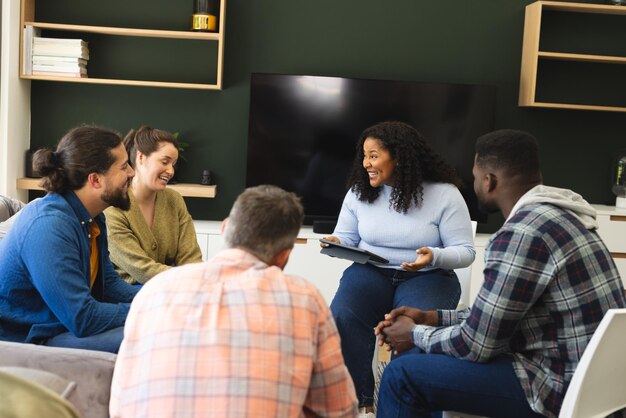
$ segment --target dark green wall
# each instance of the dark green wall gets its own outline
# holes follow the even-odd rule
[[[182,139],[190,143],[189,162],[180,172],[182,180],[197,182],[202,168],[213,169],[218,185],[217,199],[186,199],[195,219],[220,219],[226,215],[235,197],[244,189],[250,72],[265,72],[424,81],[490,84],[498,86],[496,128],[512,128],[528,130],[537,136],[541,144],[545,184],[576,189],[591,202],[611,204],[615,201],[610,189],[610,159],[617,149],[626,147],[626,114],[618,113],[518,108],[517,103],[524,11],[526,0],[396,0],[389,2],[358,0],[304,2],[289,0],[229,0],[227,7],[224,83],[223,92],[45,82],[32,82],[32,147],[53,145],[67,129],[81,123],[96,123],[124,132],[143,123],[171,131],[180,131]],[[192,0],[181,6],[180,0],[86,2],[85,1],[38,1],[38,19],[69,21],[76,23],[180,29],[186,27],[192,8]],[[109,64],[129,72],[151,70],[163,77],[179,74],[197,77],[199,63],[191,57],[182,58],[178,47],[164,44],[156,62],[145,62],[144,49],[137,57],[126,48]],[[495,217],[481,231],[493,230],[501,220]],[[576,85],[561,87],[564,94],[586,81],[582,78],[574,81]],[[603,43],[623,44],[623,37],[604,39]],[[622,82],[610,89],[612,94],[626,85]],[[619,70],[626,76],[626,66],[619,66]]]

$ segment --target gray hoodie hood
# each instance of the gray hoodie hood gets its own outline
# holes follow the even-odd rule
[[[591,230],[599,228],[596,219],[596,210],[580,195],[570,190],[547,186],[539,185],[530,190],[520,198],[513,208],[507,220],[507,221],[519,210],[524,206],[532,204],[543,203],[547,203],[552,204],[566,210],[575,217],[581,221],[586,229]]]

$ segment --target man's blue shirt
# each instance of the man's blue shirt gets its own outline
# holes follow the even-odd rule
[[[124,325],[131,301],[139,289],[120,280],[109,259],[104,214],[92,218],[74,192],[62,194],[51,193],[41,199],[26,206],[7,235],[0,243],[0,340],[38,343],[69,330],[77,337],[91,336]],[[99,254],[99,269],[94,285],[90,290],[90,222],[96,222],[101,232],[97,239]]]

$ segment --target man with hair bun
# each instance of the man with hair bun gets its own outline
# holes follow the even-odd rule
[[[134,174],[120,136],[112,131],[92,126],[82,126],[70,130],[60,141],[55,151],[44,149],[35,152],[32,165],[43,177],[41,184],[48,193],[45,197],[26,206],[4,239],[0,243],[0,340],[104,351],[116,353],[123,337],[123,328],[131,302],[139,289],[120,280],[109,259],[105,221],[102,211],[110,206],[128,208],[130,203],[127,195],[128,185]]]
[[[315,286],[301,278],[285,275],[283,271],[295,242],[303,217],[303,207],[296,196],[277,187],[265,185],[247,189],[238,197],[223,228],[225,248],[208,262],[175,267],[159,274],[146,283],[132,305],[125,330],[125,337],[118,355],[111,388],[110,416],[114,418],[218,417],[238,418],[259,417],[297,418],[302,417],[356,417],[357,405],[354,387],[343,360],[338,333],[328,306]]]

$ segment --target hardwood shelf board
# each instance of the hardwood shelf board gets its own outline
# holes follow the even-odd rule
[[[216,185],[206,185],[187,183],[179,183],[166,186],[175,190],[179,192],[182,196],[187,197],[214,198],[216,195]]]
[[[520,104],[534,101],[536,89],[536,84],[538,64],[538,59],[537,52],[539,48],[541,14],[541,10],[537,3],[534,3],[526,7],[525,15],[521,64],[519,98]]]
[[[220,90],[223,88],[218,84],[182,83],[178,82],[145,81],[139,80],[110,79],[96,78],[66,77],[27,75],[21,74],[20,78],[24,79],[50,81],[95,84],[122,85],[170,88],[189,89],[212,90]]]
[[[519,102],[519,106],[529,107],[550,108],[561,109],[584,110],[601,111],[622,112],[626,112],[626,107],[609,106],[589,105],[572,104],[562,103],[537,102],[525,103]]]
[[[51,30],[79,32],[121,36],[140,37],[166,38],[179,39],[196,40],[207,41],[211,40],[216,41],[220,39],[220,34],[216,32],[204,32],[182,31],[163,30],[141,29],[114,27],[91,26],[85,25],[61,24],[30,21],[25,21],[24,25],[30,25],[36,28]]]
[[[535,4],[540,4],[544,10],[559,11],[581,13],[611,14],[618,15],[626,15],[626,6],[622,6],[584,3],[561,2],[553,1],[539,1]]]
[[[41,179],[37,178],[18,178],[16,181],[17,189],[20,190],[44,190],[39,184],[39,183]]]
[[[178,183],[176,184],[168,185],[167,187],[177,191],[184,197],[215,198],[216,194],[216,185],[204,185],[188,183]],[[36,178],[18,178],[16,182],[18,190],[37,190],[41,191],[45,190],[39,184],[42,179]]]
[[[553,52],[539,51],[538,56],[543,59],[566,61],[587,62],[591,62],[613,64],[626,64],[626,57],[608,56],[601,55],[583,54],[565,53]]]

